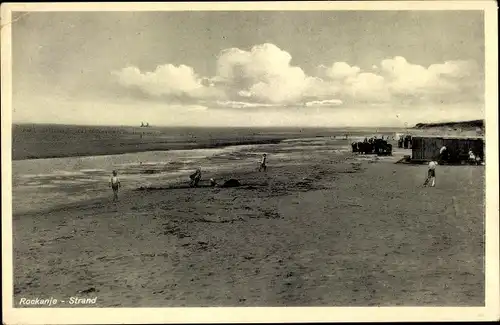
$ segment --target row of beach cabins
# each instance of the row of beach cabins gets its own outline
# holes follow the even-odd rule
[[[435,160],[440,153],[442,148],[446,148],[446,159],[444,162],[448,164],[463,164],[471,160],[471,153],[475,158],[476,160],[484,163],[485,159],[485,155],[484,138],[479,136],[471,137],[473,136],[413,136],[411,142],[411,148],[412,152],[411,159],[414,162],[426,162],[431,160]]]
[[[405,156],[405,161],[413,163],[423,163],[435,160],[439,160],[443,163],[456,165],[465,164],[471,162],[471,155],[475,156],[475,160],[484,163],[485,159],[484,141],[484,137],[480,136],[462,136],[458,135],[452,136],[426,135],[397,134],[392,138],[398,142],[398,148],[407,149],[411,149],[412,154]],[[353,152],[382,155],[392,155],[392,145],[385,140],[381,139],[375,139],[372,146],[362,142],[352,144]],[[446,155],[444,160],[442,154],[443,148],[446,148]],[[368,150],[363,149],[368,146]]]

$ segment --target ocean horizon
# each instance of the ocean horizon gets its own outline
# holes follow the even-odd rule
[[[49,158],[122,154],[136,152],[161,151],[189,149],[215,148],[239,145],[262,144],[276,143],[289,138],[320,137],[355,136],[365,134],[390,134],[401,131],[401,128],[360,128],[290,127],[196,127],[152,126],[148,127],[132,126],[82,126],[62,124],[13,124],[12,133],[12,159],[17,160]]]

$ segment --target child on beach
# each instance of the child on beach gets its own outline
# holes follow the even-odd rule
[[[261,162],[261,163],[258,170],[259,170],[260,173],[263,170],[265,172],[267,168],[266,162],[267,158],[267,156],[264,152]]]
[[[110,187],[112,188],[114,196],[113,195],[113,200],[115,203],[118,199],[118,190],[121,185],[119,180],[117,176],[117,171],[115,170],[113,170],[111,179],[110,180]]]
[[[469,161],[471,164],[480,165],[481,163],[481,159],[479,155],[475,155],[471,148],[468,153],[469,157]]]
[[[435,181],[436,177],[435,175],[435,171],[437,164],[437,162],[435,161],[430,161],[428,166],[428,170],[427,177],[423,185],[424,187],[427,186],[431,181],[431,187],[435,187]]]
[[[191,178],[190,185],[192,187],[197,187],[199,182],[201,179],[201,168],[197,168],[197,169],[194,173],[190,175],[190,180]]]

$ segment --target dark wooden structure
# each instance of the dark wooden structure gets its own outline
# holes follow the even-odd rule
[[[484,139],[481,137],[463,137],[441,136],[412,136],[412,160],[417,161],[428,161],[438,159],[441,147],[446,146],[450,163],[458,163],[468,160],[468,153],[471,148],[473,153],[481,158],[481,161],[484,161]]]
[[[401,135],[398,140],[398,148],[402,148],[407,149],[412,148],[412,136],[410,135]]]
[[[388,156],[392,155],[392,145],[385,140],[379,139],[370,139],[370,141],[358,142],[354,142],[351,144],[353,153],[370,154],[375,154],[381,156]]]

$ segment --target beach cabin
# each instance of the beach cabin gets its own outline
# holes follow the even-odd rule
[[[484,161],[484,138],[482,137],[441,136],[435,136],[428,135],[424,136],[412,136],[412,160],[417,161],[429,161],[432,159],[436,159],[442,146],[446,146],[448,150],[450,161],[458,163],[467,160],[469,151],[471,148],[475,155],[481,157],[481,160]]]

